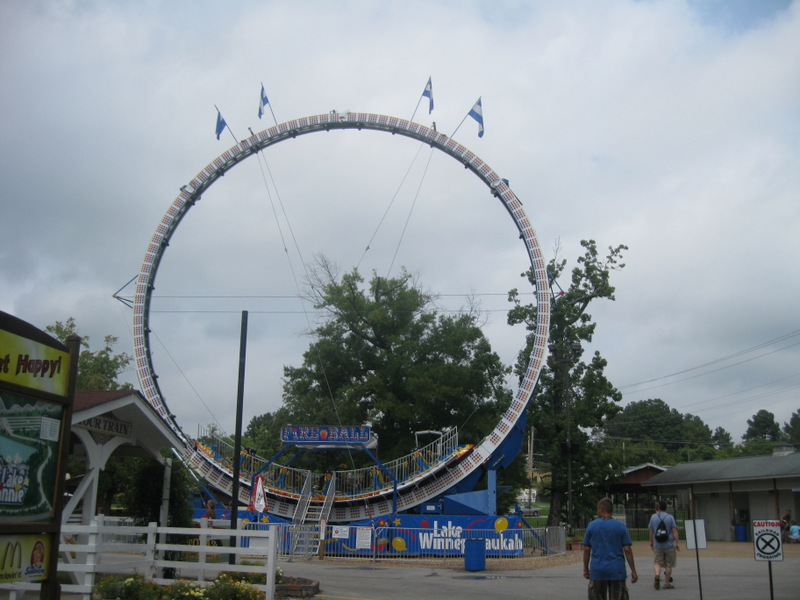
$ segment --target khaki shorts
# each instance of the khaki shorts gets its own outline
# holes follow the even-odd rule
[[[674,546],[669,548],[658,548],[654,549],[654,563],[659,565],[664,568],[674,568],[677,561],[677,554]]]

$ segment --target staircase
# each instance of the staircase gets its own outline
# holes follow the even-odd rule
[[[313,494],[312,475],[309,471],[306,477],[300,499],[295,510],[291,529],[292,533],[291,556],[301,556],[310,557],[318,553],[320,541],[320,526],[322,522],[327,521],[334,503],[336,487],[336,476],[333,472],[327,484],[325,499],[321,502],[312,498]]]

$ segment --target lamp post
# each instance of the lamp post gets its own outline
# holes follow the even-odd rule
[[[569,375],[571,367],[583,352],[580,343],[574,342],[568,345],[569,353],[555,343],[550,343],[548,347],[561,369],[560,376],[564,392],[563,398],[564,402],[566,429],[567,473],[567,501],[568,515],[567,522],[569,535],[573,534],[572,470],[572,452],[570,411],[571,405],[571,387]]]

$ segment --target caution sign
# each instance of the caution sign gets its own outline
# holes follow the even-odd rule
[[[779,520],[753,520],[754,555],[756,561],[783,561],[783,551],[781,537],[781,525]]]

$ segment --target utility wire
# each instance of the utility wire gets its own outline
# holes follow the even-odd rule
[[[625,385],[619,389],[623,391],[643,385],[667,379],[702,369],[714,365],[723,363],[727,361],[770,346],[800,335],[800,329],[734,353],[702,364],[669,374],[636,383]],[[688,380],[747,362],[766,356],[772,352],[765,354],[729,365],[691,377],[685,378],[677,382]],[[775,350],[778,351],[800,344],[800,342]],[[654,389],[661,386],[655,386],[639,391],[646,391],[650,389]],[[676,382],[671,382],[663,385],[671,385]]]

